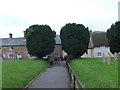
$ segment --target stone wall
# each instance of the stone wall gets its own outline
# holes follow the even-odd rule
[[[53,58],[58,58],[63,56],[62,47],[62,46],[58,44],[57,46],[56,44],[53,52],[51,55]]]

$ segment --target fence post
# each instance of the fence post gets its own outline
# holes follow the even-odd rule
[[[72,82],[72,78],[71,71],[69,68],[70,72],[69,70],[70,80],[70,84]]]
[[[75,90],[75,83],[76,85],[75,80],[75,74],[74,77],[74,90]]]

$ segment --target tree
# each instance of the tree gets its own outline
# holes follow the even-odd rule
[[[115,51],[116,53],[120,52],[120,21],[116,22],[114,23],[116,24],[112,24],[110,28],[110,29],[107,30],[107,36],[110,48],[110,50],[114,55]]]
[[[38,56],[36,57],[41,58],[47,54],[51,54],[53,52],[54,48],[55,41],[54,38],[54,33],[48,25],[33,25],[29,27],[26,31],[27,36],[26,41],[27,39],[26,44],[28,51],[28,53],[31,55]]]
[[[67,24],[61,28],[60,35],[61,40],[62,44],[62,47],[65,52],[69,54],[67,55],[71,55],[77,58],[78,57],[79,57],[85,53],[87,51],[89,42],[89,38],[90,36],[88,28],[85,28],[85,26],[81,24],[71,23],[73,24],[68,23],[70,24]]]

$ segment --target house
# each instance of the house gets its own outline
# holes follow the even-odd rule
[[[2,58],[4,60],[11,60],[26,59],[32,59],[37,57],[29,55],[26,45],[26,33],[24,30],[24,37],[18,38],[13,38],[12,34],[10,32],[9,37],[10,38],[1,38],[0,41],[1,41],[0,46],[0,58]],[[55,45],[54,52],[50,55],[54,58],[62,57],[62,49],[60,37],[59,35],[56,35],[55,40]]]
[[[36,57],[29,55],[28,51],[26,47],[26,32],[24,32],[24,37],[18,38],[13,38],[12,34],[9,34],[9,38],[1,38],[0,41],[0,59],[6,60],[10,60],[25,59],[31,59],[36,58]],[[90,38],[89,44],[87,52],[85,52],[85,54],[80,57],[90,58],[103,57],[103,53],[106,54],[111,53],[109,54],[113,57],[114,55],[110,52],[110,48],[108,44],[108,41],[106,37],[106,33],[91,33]],[[60,37],[59,35],[56,35],[55,40],[55,47],[53,53],[50,55],[54,58],[64,57],[64,56],[68,54],[63,50],[62,51],[62,47]]]
[[[111,57],[115,57],[114,56],[110,51],[110,49],[106,35],[105,31],[104,33],[100,33],[92,34],[90,36],[90,40],[87,52],[83,55],[81,56],[83,57],[92,58],[96,58],[103,57],[103,54],[107,55],[109,53]]]
[[[1,38],[0,49],[0,58],[1,56],[3,60],[11,60],[24,59],[28,59],[30,56],[28,53],[26,46],[26,37],[18,38],[13,38],[12,34],[10,32],[9,37],[10,38]]]

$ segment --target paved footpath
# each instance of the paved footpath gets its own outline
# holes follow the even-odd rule
[[[68,73],[67,69],[65,65],[65,61],[62,61],[58,63],[57,61],[57,64],[52,65],[48,68],[47,68],[45,72],[44,72],[40,75],[38,77],[28,88],[69,88],[70,82]]]

